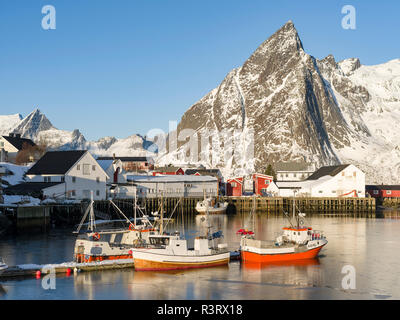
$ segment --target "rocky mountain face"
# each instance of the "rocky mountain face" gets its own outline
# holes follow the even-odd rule
[[[87,141],[81,132],[77,129],[70,131],[60,130],[54,127],[48,119],[39,109],[36,109],[23,119],[21,115],[0,116],[0,134],[7,135],[10,133],[20,133],[22,137],[29,138],[33,140],[36,144],[43,144],[47,146],[49,150],[90,150],[94,155],[105,156],[111,156],[115,153],[118,156],[143,156],[148,154],[147,147],[151,143],[139,135],[133,135],[124,139],[118,139],[114,137],[106,137],[102,138],[97,141]]]
[[[399,183],[400,165],[399,134],[395,132],[400,116],[400,60],[394,60],[380,66],[363,66],[357,58],[336,62],[332,54],[320,61],[306,53],[293,23],[289,21],[258,48],[242,66],[231,71],[220,85],[187,110],[183,116],[175,134],[179,137],[187,129],[194,129],[199,140],[203,139],[211,144],[216,132],[224,132],[225,138],[215,142],[220,148],[210,152],[207,144],[198,144],[199,162],[206,166],[215,166],[216,162],[210,158],[221,155],[217,165],[228,177],[256,171],[264,171],[268,164],[290,161],[304,161],[314,163],[316,167],[352,162],[366,172],[368,183]],[[168,164],[179,158],[181,162],[188,153],[187,142],[183,138],[177,148],[160,157],[159,163]],[[234,153],[226,152],[225,146],[230,146]]]

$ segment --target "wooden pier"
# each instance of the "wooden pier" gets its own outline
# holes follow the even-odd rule
[[[376,209],[375,198],[333,198],[329,197],[323,198],[313,198],[297,197],[295,200],[295,205],[298,210],[310,214],[318,214],[327,215],[331,214],[358,215],[370,215],[375,214]],[[283,212],[292,212],[293,208],[293,198],[275,197],[255,197],[255,208],[256,212],[271,214],[283,214]],[[235,206],[236,210],[240,212],[245,212],[250,211],[253,205],[253,197],[223,197],[222,199]]]
[[[0,279],[3,280],[18,278],[23,278],[40,277],[44,276],[50,272],[50,270],[56,274],[71,274],[75,271],[83,272],[98,271],[114,269],[131,268],[134,270],[134,266],[133,259],[125,259],[119,261],[115,260],[104,262],[80,263],[76,263],[72,262],[59,264],[39,265],[24,265],[14,266],[10,267],[0,274]]]
[[[313,198],[295,197],[296,208],[306,213],[327,215],[329,214],[362,215],[370,215],[375,214],[376,208],[375,198],[335,198],[331,197],[321,198]],[[256,211],[260,213],[271,214],[283,214],[283,212],[292,212],[293,208],[293,198],[275,197],[256,197],[255,200]],[[196,213],[195,208],[197,202],[203,200],[203,198],[174,198],[163,198],[163,207],[166,212],[172,212],[175,208],[182,210],[187,214],[191,214]],[[227,214],[234,214],[238,212],[247,212],[251,210],[253,205],[253,196],[230,197],[222,196],[218,200],[229,202]],[[144,198],[140,200],[141,206],[146,208],[147,213],[155,212],[160,210],[161,198]],[[113,200],[124,213],[130,215],[133,209],[133,202],[128,199]],[[96,201],[95,208],[103,212],[109,213],[112,209],[108,201]]]

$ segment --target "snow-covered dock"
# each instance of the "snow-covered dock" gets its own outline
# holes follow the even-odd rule
[[[40,276],[48,274],[49,272],[53,272],[57,274],[63,273],[67,274],[75,272],[86,271],[95,271],[113,269],[130,268],[134,269],[133,259],[121,259],[117,260],[110,260],[98,262],[86,263],[65,262],[60,264],[47,264],[43,265],[31,264],[26,264],[9,267],[0,274],[0,279],[12,278],[19,277],[25,277]]]
[[[117,260],[109,260],[98,262],[85,263],[67,262],[56,264],[46,264],[42,265],[34,264],[24,264],[15,266],[11,266],[4,270],[0,275],[0,280],[11,279],[21,277],[39,277],[44,276],[50,272],[53,272],[57,274],[71,274],[75,272],[85,272],[106,270],[115,269],[130,268],[134,269],[134,264],[133,259],[119,259]],[[235,261],[240,260],[240,252],[234,251],[230,253],[230,261]]]

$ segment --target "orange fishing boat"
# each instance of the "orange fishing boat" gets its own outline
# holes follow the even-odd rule
[[[296,260],[316,258],[321,250],[328,242],[322,231],[313,230],[311,227],[304,226],[304,220],[305,214],[301,213],[295,214],[295,203],[293,197],[293,222],[285,212],[291,226],[283,227],[283,233],[274,240],[256,240],[254,232],[241,229],[236,233],[242,236],[240,245],[241,259],[244,262],[259,262],[264,263]],[[254,213],[252,209],[252,217],[254,222]]]

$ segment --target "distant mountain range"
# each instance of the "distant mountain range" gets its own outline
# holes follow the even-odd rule
[[[353,163],[366,172],[368,183],[400,183],[400,59],[374,66],[364,66],[356,57],[337,62],[331,54],[321,61],[306,53],[294,24],[289,21],[261,45],[242,66],[231,71],[217,88],[213,90],[187,110],[178,125],[177,134],[188,128],[194,129],[198,135],[208,138],[213,130],[235,132],[236,147],[245,152],[246,139],[250,130],[254,130],[254,162],[245,155],[221,165],[225,173],[232,176],[239,175],[245,171],[264,171],[267,165],[279,162],[298,161],[314,163],[316,167],[344,163]],[[185,147],[181,144],[177,151],[171,152],[158,160],[168,164],[175,157],[185,152]],[[210,166],[210,161],[203,161],[203,165]],[[204,150],[199,149],[199,155]]]
[[[53,126],[49,119],[38,109],[36,109],[24,118],[19,114],[4,116],[0,116],[0,135],[7,135],[13,132],[20,133],[22,137],[29,138],[38,144],[42,143],[48,146],[50,150],[71,150],[86,149],[91,151],[94,155],[103,156],[111,156],[115,153],[118,156],[143,156],[147,155],[154,156],[155,154],[148,151],[153,142],[147,141],[144,137],[134,134],[124,139],[118,139],[114,137],[106,137],[102,138],[97,141],[87,141],[79,130],[70,131],[60,130]]]

